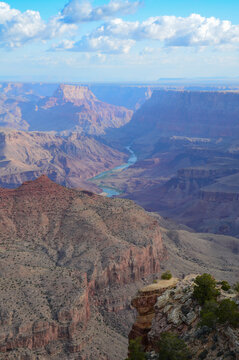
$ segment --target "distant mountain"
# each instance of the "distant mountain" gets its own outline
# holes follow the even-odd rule
[[[0,130],[0,185],[6,187],[15,187],[27,180],[32,180],[43,174],[47,174],[52,180],[70,187],[82,187],[97,190],[92,184],[86,182],[86,180],[103,171],[108,170],[124,162],[126,155],[110,148],[90,137],[74,133],[65,137],[61,137],[55,133],[33,132],[26,132],[11,130]]]
[[[17,97],[21,96],[26,98],[29,99],[36,99],[37,97],[41,97],[50,96],[55,92],[58,86],[57,84],[43,83],[32,83],[10,82],[2,82],[4,83],[0,83],[0,94],[4,94],[10,97]]]
[[[91,91],[86,87],[70,85],[60,85],[52,97],[47,98],[47,97],[42,100],[29,112],[26,111],[25,116],[28,120],[30,130],[36,130],[47,131],[52,130],[57,131],[76,130],[95,135],[103,134],[107,128],[118,128],[124,125],[131,120],[133,112],[125,108],[112,105],[99,101]]]
[[[133,114],[133,111],[121,106],[117,106],[105,103],[97,99],[95,95],[90,91],[88,87],[71,85],[59,85],[57,89],[55,84],[49,85],[45,84],[43,85],[39,84],[34,86],[31,84],[10,83],[6,84],[0,84],[0,126],[21,130],[42,131],[56,131],[60,132],[64,131],[68,132],[74,130],[94,135],[104,134],[106,128],[118,128],[130,121]],[[51,93],[55,89],[53,96],[41,95]]]

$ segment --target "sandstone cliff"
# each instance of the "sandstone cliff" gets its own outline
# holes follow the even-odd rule
[[[67,189],[50,181],[47,177],[43,176],[32,182],[27,182],[15,190],[0,189],[0,298],[0,326],[1,330],[0,359],[89,359],[123,359],[126,355],[127,334],[134,318],[129,306],[131,296],[151,275],[159,272],[161,262],[165,257],[160,228],[156,219],[130,201],[118,199],[107,199],[89,192]]]

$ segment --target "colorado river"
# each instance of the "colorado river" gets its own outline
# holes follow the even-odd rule
[[[116,167],[111,170],[103,172],[96,176],[91,179],[91,181],[97,180],[100,179],[105,178],[116,172],[122,171],[124,170],[135,163],[136,163],[137,159],[137,157],[133,150],[132,150],[130,146],[125,147],[130,154],[130,156],[127,162],[127,163],[121,165]],[[112,188],[105,187],[101,187],[99,186],[104,194],[106,194],[107,197],[111,197],[120,194],[119,190]]]

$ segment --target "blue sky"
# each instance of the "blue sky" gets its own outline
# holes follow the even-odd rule
[[[101,0],[39,1],[9,0],[0,4],[0,79],[28,81],[135,81],[153,81],[163,77],[239,77],[239,2],[232,0],[225,1],[219,0],[170,0],[166,1],[154,0],[139,1],[135,0]]]

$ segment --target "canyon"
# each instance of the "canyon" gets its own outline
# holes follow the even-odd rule
[[[111,130],[105,137],[109,144],[119,149],[130,143],[138,158],[138,162],[125,171],[96,182],[99,186],[108,186],[119,189],[123,193],[122,197],[132,199],[149,211],[155,211],[178,222],[183,223],[199,232],[211,232],[239,236],[238,219],[238,176],[239,172],[238,151],[238,138],[239,96],[238,92],[178,91],[161,91],[156,90],[148,101],[143,104],[140,109],[135,112],[131,121],[116,132]]]
[[[62,84],[58,86],[52,96],[48,96],[34,95],[34,91],[27,91],[23,85],[17,84],[14,85],[10,84],[0,91],[0,125],[3,127],[8,127],[20,130],[41,131],[70,131],[75,130],[89,134],[94,135],[104,134],[106,128],[117,128],[129,122],[132,116],[132,111],[123,107],[108,104],[98,100],[92,92],[86,86],[68,85]],[[36,95],[42,92],[35,91]]]
[[[0,359],[14,359],[18,356],[22,359],[85,359],[120,360],[125,358],[127,353],[128,333],[134,321],[135,316],[130,304],[138,289],[158,278],[161,269],[170,266],[181,276],[190,268],[202,272],[208,265],[215,274],[228,280],[238,276],[238,258],[229,244],[239,245],[239,239],[209,234],[197,234],[183,227],[179,228],[174,224],[154,214],[148,213],[131,201],[122,199],[108,199],[88,191],[80,191],[63,187],[53,182],[44,175],[36,180],[24,183],[17,189],[0,189],[0,258],[0,298],[1,328],[0,351]]]
[[[157,283],[161,272],[169,269],[180,279],[191,273],[211,272],[216,278],[234,282],[238,280],[239,228],[238,200],[239,148],[238,138],[239,96],[238,91],[220,91],[154,90],[156,86],[87,85],[64,84],[23,84],[5,83],[0,86],[0,281],[1,292],[0,319],[0,359],[12,360],[16,358],[41,360],[45,359],[122,360],[127,356],[128,334],[135,320],[135,311],[130,303],[139,290],[153,281]],[[111,199],[99,195],[105,187],[120,195]],[[154,301],[162,293],[153,294]]]
[[[99,192],[100,190],[93,184],[86,180],[92,177],[98,173],[112,168],[124,162],[127,157],[125,154],[111,148],[99,142],[92,137],[77,133],[71,133],[70,135],[63,137],[56,133],[52,132],[27,132],[4,129],[0,131],[0,185],[6,187],[17,187],[25,181],[35,179],[41,175],[46,174],[53,180],[61,184],[69,187],[89,189]]]
[[[61,84],[21,84],[1,84],[0,93],[0,112],[1,124],[4,128],[21,129],[26,132],[20,134],[29,142],[24,148],[26,153],[18,163],[17,151],[10,156],[3,153],[0,172],[2,186],[14,187],[26,180],[31,180],[44,173],[57,182],[72,187],[82,187],[100,193],[100,188],[110,188],[112,194],[118,194],[122,197],[132,199],[149,211],[155,211],[199,231],[239,236],[238,213],[237,207],[238,195],[238,138],[239,94],[237,90],[219,91],[198,91],[157,89],[157,85],[139,86],[92,84],[85,86]],[[126,146],[130,146],[139,160],[128,168],[105,176],[88,181],[96,175],[114,168],[126,162],[128,154]],[[38,139],[41,131],[41,138],[49,138],[41,142],[44,150],[35,164],[28,152],[39,147],[39,140],[34,145],[32,139]],[[72,140],[76,132],[82,136],[80,140]],[[55,134],[48,135],[50,130],[54,130]],[[99,100],[92,91],[96,91]],[[128,109],[122,106],[127,105]]]

